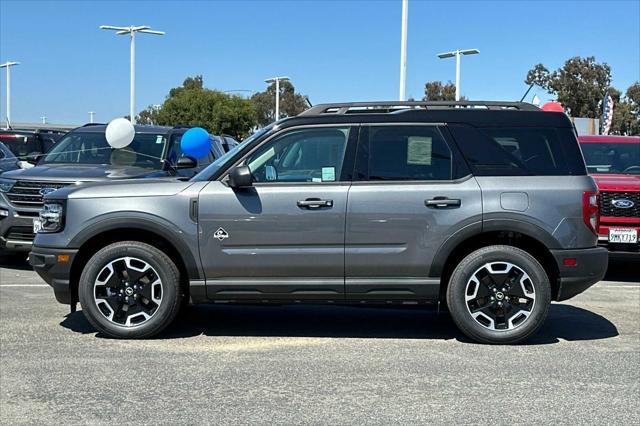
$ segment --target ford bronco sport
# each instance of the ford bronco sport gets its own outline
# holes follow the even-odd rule
[[[596,185],[586,169],[571,122],[563,113],[544,112],[529,104],[485,102],[377,102],[320,105],[266,127],[188,181],[129,181],[62,189],[46,196],[41,215],[42,225],[29,258],[34,268],[52,287],[58,301],[75,307],[78,300],[89,322],[103,334],[124,338],[142,338],[157,334],[173,321],[185,299],[194,303],[281,303],[408,304],[445,303],[458,327],[473,340],[489,343],[515,343],[529,338],[543,323],[551,301],[569,299],[603,278],[609,257],[605,248],[597,248],[598,202]]]

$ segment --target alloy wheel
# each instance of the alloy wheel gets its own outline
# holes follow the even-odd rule
[[[110,262],[102,268],[94,283],[94,301],[99,311],[111,322],[121,326],[132,327],[140,325],[152,318],[162,303],[162,281],[154,268],[143,260],[133,257],[121,257]]]
[[[506,331],[514,329],[525,323],[532,312],[535,305],[536,294],[532,280],[522,268],[512,263],[506,262],[491,262],[485,264],[476,270],[468,281],[465,290],[465,300],[468,311],[477,323],[488,329],[495,331]]]

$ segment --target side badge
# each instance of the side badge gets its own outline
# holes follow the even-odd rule
[[[221,227],[217,229],[213,235],[214,237],[220,241],[221,241],[228,238],[229,236],[229,234]]]

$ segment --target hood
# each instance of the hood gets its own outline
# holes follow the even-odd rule
[[[640,191],[640,175],[604,174],[592,174],[591,176],[593,177],[600,191]]]
[[[101,181],[113,179],[123,179],[138,178],[154,176],[166,176],[166,172],[159,170],[155,170],[136,167],[116,167],[109,165],[101,165],[71,164],[44,164],[28,169],[10,171],[3,174],[3,178],[45,181],[66,182],[88,182]]]
[[[91,183],[84,183],[80,185],[73,185],[65,187],[46,195],[45,200],[105,198],[118,198],[123,197],[127,198],[138,197],[156,197],[176,195],[192,185],[197,184],[204,186],[207,182],[201,182],[181,181],[177,179],[168,179],[136,179],[116,181],[106,181]]]

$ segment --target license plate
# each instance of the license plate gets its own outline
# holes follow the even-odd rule
[[[609,242],[612,243],[634,244],[638,242],[637,229],[631,229],[609,228]]]
[[[39,232],[42,228],[42,223],[40,219],[33,219],[33,233],[35,234]]]

